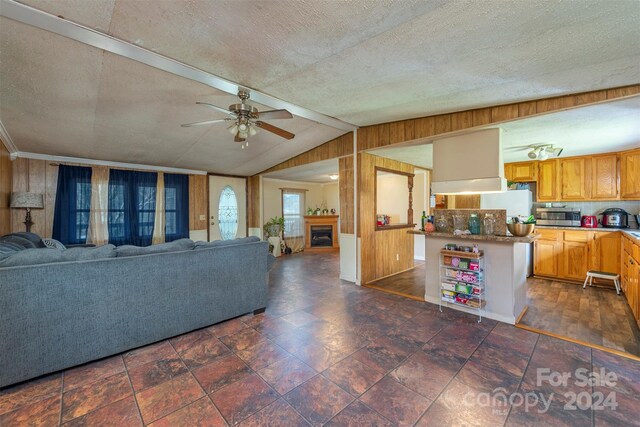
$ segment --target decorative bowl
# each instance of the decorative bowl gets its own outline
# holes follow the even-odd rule
[[[527,236],[533,232],[536,224],[513,223],[508,223],[507,226],[508,231],[514,236],[519,237],[523,237]]]

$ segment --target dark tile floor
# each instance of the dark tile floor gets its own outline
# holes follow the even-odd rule
[[[47,425],[142,426],[310,426],[416,426],[638,425],[637,411],[640,406],[640,363],[486,319],[479,325],[474,317],[450,310],[439,313],[437,306],[355,286],[338,280],[338,254],[298,254],[279,259],[271,274],[269,305],[266,313],[254,316],[249,315],[0,391],[0,426]],[[596,385],[580,385],[576,369],[603,370],[607,375]],[[537,378],[545,370],[572,374],[565,385]],[[588,403],[593,399],[603,410],[593,410]]]
[[[640,332],[624,294],[617,295],[612,286],[594,286],[583,289],[582,285],[535,278],[529,278],[528,283],[528,309],[520,323],[527,326],[577,340],[629,353],[640,357]]]

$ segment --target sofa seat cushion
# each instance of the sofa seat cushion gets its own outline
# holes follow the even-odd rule
[[[217,240],[210,242],[199,241],[195,243],[195,249],[204,249],[216,247],[220,247],[236,245],[256,242],[260,241],[260,238],[253,236],[248,236],[250,237],[239,238],[231,240]]]
[[[120,246],[115,249],[118,257],[126,257],[144,255],[162,253],[192,250],[195,245],[193,241],[185,238],[166,243],[148,246],[146,247],[141,247],[130,245],[126,245]]]

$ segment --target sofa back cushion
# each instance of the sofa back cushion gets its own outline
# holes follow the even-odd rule
[[[205,249],[215,247],[221,247],[242,244],[251,243],[260,241],[260,238],[253,236],[248,236],[250,237],[239,238],[231,240],[217,240],[210,242],[199,241],[195,243],[195,249]]]
[[[6,258],[0,261],[0,267],[10,267],[31,265],[44,264],[62,261],[62,254],[63,250],[55,249],[50,249],[30,248],[21,250]]]
[[[7,235],[0,238],[0,243],[12,243],[20,246],[24,249],[37,248],[36,244],[30,240],[24,237],[16,235]]]
[[[14,236],[19,237],[25,239],[29,241],[33,244],[33,247],[40,248],[44,248],[45,246],[40,236],[34,233],[28,232],[15,232],[17,233],[13,233],[6,235],[9,236]]]
[[[105,245],[93,248],[92,247],[84,248],[80,247],[76,248],[70,248],[62,251],[61,261],[77,261],[92,260],[116,257],[115,245],[110,244]]]
[[[194,249],[194,243],[192,240],[185,238],[166,243],[142,247],[127,245],[120,246],[115,249],[118,257],[126,257],[144,255],[162,253],[182,251],[190,250]]]

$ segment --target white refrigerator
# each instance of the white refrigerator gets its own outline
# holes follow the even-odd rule
[[[510,190],[505,192],[481,194],[481,201],[480,205],[481,209],[506,209],[508,218],[515,216],[520,216],[527,217],[532,214],[532,192],[529,190]],[[527,246],[527,271],[529,277],[533,272],[532,247],[532,243]]]

